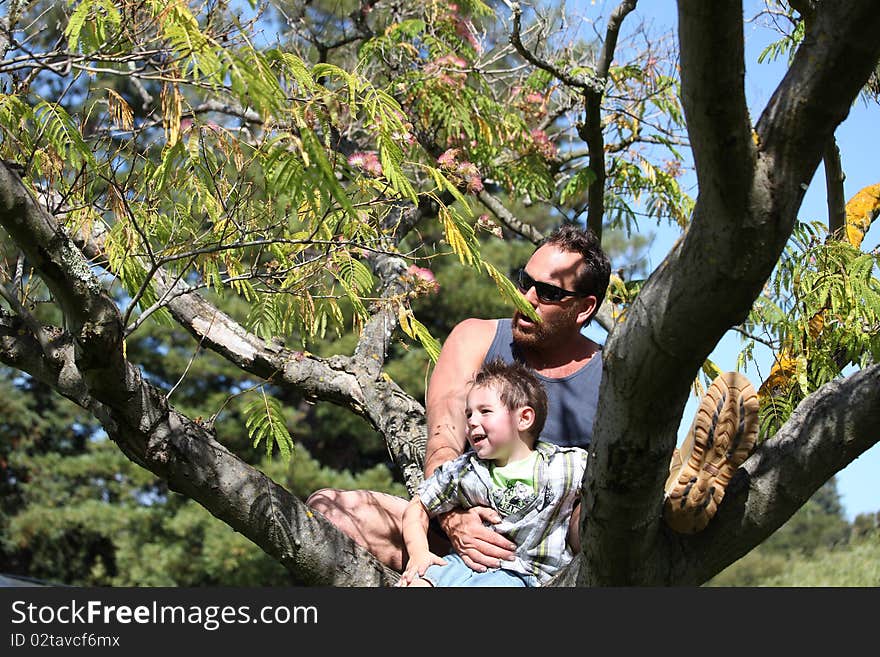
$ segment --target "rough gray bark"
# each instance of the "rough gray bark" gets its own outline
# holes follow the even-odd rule
[[[404,475],[404,481],[411,492],[421,482],[426,431],[423,406],[381,373],[389,339],[397,324],[397,314],[391,302],[380,302],[364,328],[353,356],[318,357],[289,349],[248,332],[237,322],[180,281],[172,279],[160,268],[154,276],[157,294],[176,321],[189,332],[202,347],[213,351],[245,371],[310,400],[330,402],[344,407],[368,421],[383,437],[397,466]],[[405,293],[404,262],[400,259],[378,254],[373,260],[374,270],[382,282],[379,297],[385,299]],[[77,244],[90,259],[102,256],[103,232],[86,236],[77,236]]]

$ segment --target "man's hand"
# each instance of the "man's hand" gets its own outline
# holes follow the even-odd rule
[[[484,572],[489,568],[499,567],[504,560],[513,560],[516,545],[491,528],[484,525],[484,521],[494,525],[502,520],[497,512],[487,507],[475,507],[468,510],[453,510],[438,517],[439,522],[455,550],[466,564],[472,569],[478,572]]]

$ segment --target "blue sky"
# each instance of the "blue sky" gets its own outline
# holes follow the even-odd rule
[[[880,130],[877,129],[880,107],[867,105],[859,99],[853,107],[849,116],[836,132],[845,173],[845,195],[848,199],[865,186],[880,182],[880,168],[877,157],[880,152]],[[756,121],[786,69],[786,61],[758,63],[758,56],[767,44],[777,39],[776,33],[756,22],[745,24],[746,62],[746,94],[752,121]],[[875,480],[880,473],[880,443],[856,460],[838,475],[838,489],[849,520],[859,513],[880,511],[880,487]],[[675,0],[642,0],[637,9],[626,21],[638,22],[638,16],[654,23],[654,30],[674,30],[677,22]],[[824,170],[820,165],[807,192],[799,213],[800,219],[825,221],[827,214],[824,190]],[[735,370],[741,343],[739,335],[731,332],[724,337],[710,357],[723,370]],[[679,234],[674,230],[660,226],[651,251],[651,269],[659,264]],[[619,4],[619,0],[582,1],[568,4],[574,13],[596,16],[599,11],[605,16]],[[773,355],[765,348],[754,352],[760,363],[758,368],[749,367],[743,372],[757,385],[770,370]],[[699,402],[692,397],[686,407],[679,433],[679,441],[683,440]],[[880,240],[880,227],[875,226],[867,235],[862,248],[869,250],[875,248]],[[764,6],[763,1],[748,0],[744,3],[746,19],[757,14]],[[689,189],[691,196],[696,194],[692,177],[685,176],[682,181]]]

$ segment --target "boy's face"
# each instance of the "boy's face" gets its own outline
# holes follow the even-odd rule
[[[467,439],[479,458],[486,460],[495,460],[504,463],[511,458],[517,459],[523,450],[524,444],[520,439],[520,431],[527,430],[531,423],[529,412],[533,415],[532,409],[528,408],[511,411],[502,402],[498,393],[493,387],[474,387],[468,392],[465,412],[467,421]]]

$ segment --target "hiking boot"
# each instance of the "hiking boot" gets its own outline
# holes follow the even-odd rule
[[[690,534],[702,531],[715,514],[724,496],[726,487],[736,470],[755,448],[758,431],[758,400],[755,390],[746,377],[736,372],[728,372],[720,375],[712,383],[703,398],[693,423],[680,450],[675,449],[670,466],[670,474],[665,486],[664,517],[668,525],[676,532]]]

